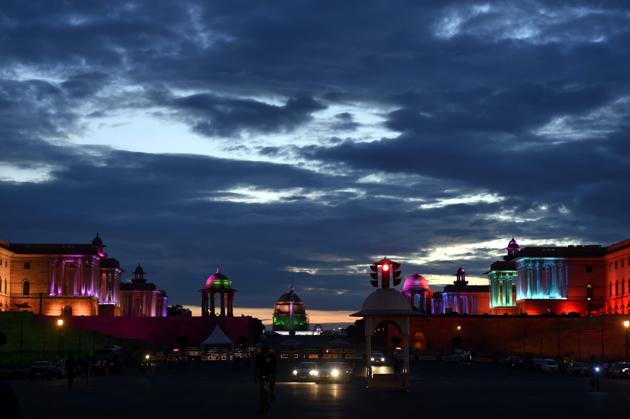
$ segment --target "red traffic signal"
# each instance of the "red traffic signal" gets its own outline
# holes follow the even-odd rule
[[[401,275],[400,264],[392,261],[386,258],[370,265],[370,274],[372,286],[376,287],[389,288],[392,282],[394,286],[399,284],[401,280],[400,275]]]

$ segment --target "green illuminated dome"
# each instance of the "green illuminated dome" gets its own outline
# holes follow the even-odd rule
[[[282,294],[275,304],[273,316],[273,331],[303,331],[308,330],[308,324],[304,302],[300,298],[294,291],[292,285],[287,293]]]
[[[205,283],[205,288],[224,289],[232,287],[232,281],[220,271],[220,267],[218,267],[215,273],[208,277]]]

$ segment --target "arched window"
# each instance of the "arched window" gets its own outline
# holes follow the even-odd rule
[[[619,286],[618,279],[615,283],[615,296],[618,296],[619,294]]]
[[[30,295],[30,284],[28,280],[24,280],[22,286],[23,286],[22,290],[23,292],[23,296],[27,296]]]
[[[72,316],[72,307],[69,305],[65,305],[62,310],[62,315],[65,316]]]

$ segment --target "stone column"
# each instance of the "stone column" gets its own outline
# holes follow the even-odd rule
[[[50,279],[49,295],[54,297],[55,293],[55,285],[57,261],[56,258],[52,258],[49,265]]]
[[[63,293],[63,285],[65,281],[65,266],[66,262],[63,258],[61,261],[60,272],[60,276],[58,281],[57,282],[57,295],[62,295]]]
[[[221,303],[220,312],[220,316],[223,317],[225,316],[225,293],[222,289],[220,292]]]

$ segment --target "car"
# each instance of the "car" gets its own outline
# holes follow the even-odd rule
[[[630,362],[618,362],[611,364],[608,373],[611,377],[618,378],[630,378]]]
[[[542,358],[533,358],[531,359],[530,368],[537,370],[541,370],[544,362],[544,359]]]
[[[460,362],[472,362],[472,355],[471,351],[465,350],[460,348],[456,348],[453,353],[455,361]]]
[[[65,366],[61,363],[45,361],[40,361],[32,363],[29,367],[30,373],[31,378],[54,379],[60,379],[65,377]]]
[[[374,352],[371,354],[370,363],[373,365],[383,365],[386,363],[386,359],[382,352]]]
[[[568,365],[567,369],[567,373],[570,375],[587,375],[590,370],[590,365],[586,363],[582,362],[573,362]]]
[[[559,365],[558,363],[555,359],[547,358],[543,360],[543,361],[540,368],[543,372],[548,373],[555,373],[559,372]]]
[[[524,359],[519,356],[513,355],[515,356],[509,356],[505,358],[504,363],[506,365],[512,368],[519,368],[523,367],[524,363]]]
[[[343,381],[347,381],[352,377],[353,371],[351,367],[348,363],[344,362],[327,362],[320,368],[319,373],[319,380],[322,381],[338,382]]]
[[[311,362],[305,361],[297,365],[292,371],[292,376],[295,381],[310,381],[315,382],[319,381],[319,376],[320,370],[319,366],[317,362]]]

